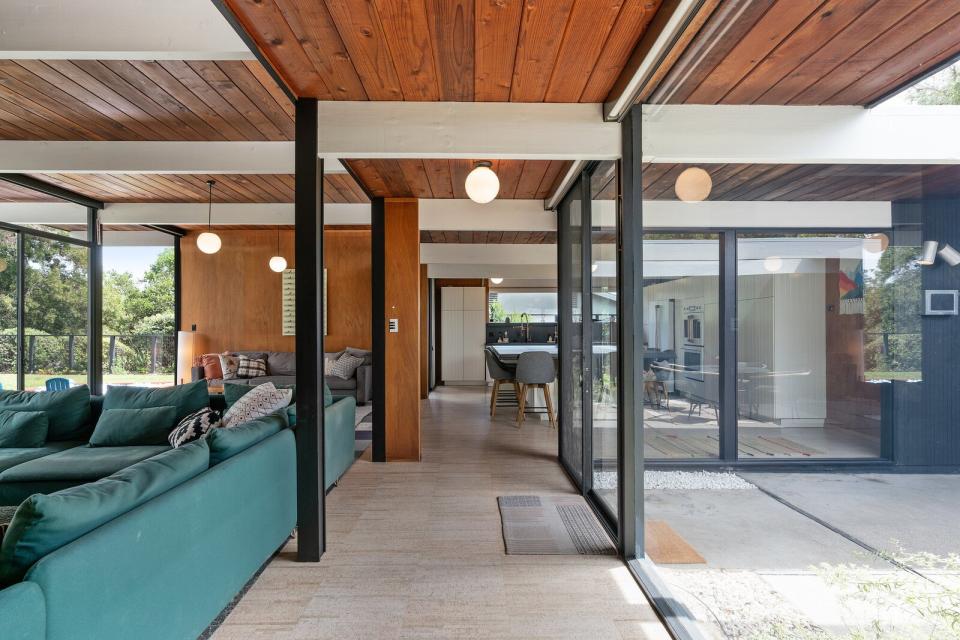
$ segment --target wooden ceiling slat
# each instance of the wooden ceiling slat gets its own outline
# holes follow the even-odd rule
[[[502,2],[476,2],[475,33],[475,100],[505,102],[510,100],[512,82],[517,51],[516,45],[519,37],[523,4],[522,0],[509,0]]]
[[[510,98],[513,102],[543,102],[565,33],[573,6],[574,0],[554,0],[548,7],[532,2],[525,2],[517,47]]]
[[[224,0],[226,4],[259,45],[262,52],[275,68],[281,68],[287,70],[285,77],[296,95],[317,97],[321,99],[332,99],[333,95],[312,63],[297,35],[293,31],[275,3],[261,0]]]
[[[38,119],[38,123],[47,129],[46,121],[57,130],[64,133],[63,138],[68,140],[77,138],[94,139],[100,139],[101,135],[97,132],[96,127],[86,127],[75,119],[70,119],[63,114],[16,92],[9,85],[13,84],[0,71],[0,100],[7,104],[7,111],[27,118],[29,114]],[[0,117],[0,125],[5,120]]]
[[[459,159],[451,159],[449,162],[454,198],[463,199],[468,198],[465,186],[465,182],[467,177],[474,167],[475,163],[469,160]]]
[[[239,132],[242,138],[246,140],[266,140],[266,136],[245,118],[200,76],[194,70],[187,61],[170,61],[164,60],[157,63],[198,98],[224,122]]]
[[[400,167],[406,181],[413,195],[419,198],[432,198],[433,194],[427,173],[422,161],[418,160],[405,161],[400,163]]]
[[[201,139],[208,140],[226,140],[227,136],[209,123],[170,93],[152,78],[129,62],[125,61],[102,61],[102,64],[112,71],[126,82],[143,93],[191,130]],[[182,132],[183,138],[192,137],[192,133]]]
[[[569,163],[564,161],[553,160],[548,162],[548,166],[545,172],[535,196],[538,199],[546,199],[554,192],[559,182],[566,173]]]
[[[143,122],[155,133],[157,138],[173,140],[179,137],[176,131],[168,125],[171,116],[155,103],[132,87],[96,61],[85,61],[81,64],[63,60],[52,60],[47,63],[63,75],[82,85],[119,108],[132,119]],[[199,139],[194,135],[189,135],[193,131],[186,129],[187,135],[182,139]]]
[[[24,139],[52,139],[56,140],[65,139],[65,129],[51,122],[30,117],[30,113],[18,105],[0,98],[0,119],[12,128],[17,138]]]
[[[750,30],[743,39],[739,41],[729,54],[700,84],[687,100],[697,104],[714,104],[720,101],[730,88],[738,83],[787,37],[804,20],[818,8],[823,0],[790,0],[776,2],[761,18],[754,29]]]
[[[134,133],[138,139],[147,140],[156,138],[157,134],[147,125],[128,115],[122,108],[118,108],[59,72],[44,61],[36,60],[20,60],[16,63],[37,78],[57,88],[58,94],[65,100],[69,102],[79,102],[108,120],[115,126],[121,127]]]
[[[403,100],[404,94],[387,45],[386,38],[373,2],[365,0],[326,0],[327,7],[369,98],[375,100]]]
[[[918,8],[911,3],[894,4],[879,2],[865,10],[849,24],[840,37],[835,37],[821,46],[810,56],[788,74],[775,83],[768,82],[766,87],[754,102],[765,104],[791,104],[796,96],[827,75],[848,61],[852,52],[859,51],[884,34],[898,22]]]
[[[432,194],[434,198],[453,198],[453,188],[449,165],[446,161],[424,160],[423,163],[426,170]]]
[[[110,139],[115,138],[130,140],[141,140],[141,136],[118,122],[111,121],[101,113],[51,84],[10,60],[0,60],[0,72],[6,76],[4,82],[18,93],[51,109],[97,130],[101,139]]]
[[[263,91],[274,99],[274,101],[292,121],[295,117],[295,106],[288,96],[259,61],[224,62],[217,62],[224,71],[233,77],[229,69],[236,67],[241,67],[257,81]],[[263,102],[267,101],[264,95]]]
[[[256,105],[247,96],[218,66],[214,61],[191,61],[186,64],[211,87],[238,113],[257,129],[264,138],[270,140],[293,136],[292,122],[286,133],[279,127]]]
[[[474,39],[475,3],[471,0],[428,0],[428,14],[433,18],[430,22],[431,36],[434,43],[432,50],[436,66],[439,89],[439,100],[444,101],[474,101],[475,48]]]
[[[546,102],[570,102],[570,96],[575,96],[579,100],[596,65],[609,35],[624,4],[623,0],[577,0],[570,15],[567,29],[560,46],[545,96]]]
[[[186,87],[159,62],[137,60],[128,62],[135,68],[202,120],[210,128],[218,132],[225,140],[242,141],[247,138],[236,128],[226,121],[213,109]]]
[[[499,197],[506,199],[513,199],[517,197],[517,191],[520,175],[523,169],[524,164],[524,160],[500,160],[496,169],[500,182],[500,192]]]
[[[521,172],[516,191],[516,198],[521,199],[535,199],[547,168],[547,162],[542,162],[526,161]]]
[[[817,51],[846,29],[855,19],[876,4],[879,0],[827,0],[782,42],[757,65],[736,85],[727,92],[721,101],[733,104],[747,104],[755,101],[771,87],[804,63],[808,57]]]
[[[372,0],[376,8],[375,12],[385,37],[385,43],[390,53],[405,100],[431,101],[440,99],[440,88],[435,58],[433,51],[431,21],[427,13],[427,8],[424,2],[410,2],[406,0]],[[374,11],[370,11],[372,19]]]
[[[827,104],[842,104],[854,100],[858,103],[868,103],[883,94],[889,88],[898,86],[917,76],[919,70],[933,67],[956,56],[960,49],[960,43],[957,36],[960,31],[960,5],[953,4],[959,10],[952,18],[940,24],[937,29],[917,40],[875,68],[868,74],[861,76],[843,90],[833,95],[827,100]]]
[[[288,25],[302,45],[304,53],[323,78],[327,90],[333,98],[349,100],[366,100],[367,96],[362,83],[350,59],[342,39],[324,2],[320,1],[290,0],[278,0],[277,4]]]
[[[581,102],[600,102],[605,101],[619,75],[626,65],[634,49],[646,30],[663,0],[625,0],[613,27],[579,98]]]

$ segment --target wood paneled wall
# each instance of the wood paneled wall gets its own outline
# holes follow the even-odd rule
[[[385,199],[384,208],[384,286],[386,324],[395,317],[399,322],[399,332],[390,334],[387,326],[380,327],[385,333],[385,412],[386,456],[388,461],[406,460],[419,462],[421,453],[420,440],[420,287],[419,232],[417,199]]]
[[[224,245],[217,254],[205,255],[196,248],[196,237],[201,231],[191,231],[181,242],[182,266],[182,293],[181,328],[186,331],[195,323],[199,335],[198,348],[206,353],[232,350],[295,351],[295,337],[281,335],[281,275],[269,270],[268,261],[277,251],[277,233],[274,229],[254,230],[218,231]],[[328,229],[325,233],[325,258],[328,271],[328,334],[325,339],[327,351],[340,350],[348,346],[371,349],[371,247],[369,230],[350,230]],[[280,249],[290,268],[295,268],[294,231],[280,230]]]

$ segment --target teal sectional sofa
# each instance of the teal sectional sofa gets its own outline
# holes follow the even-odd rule
[[[0,449],[0,495],[6,504],[20,498],[22,502],[0,548],[0,637],[32,640],[137,638],[143,639],[196,638],[290,535],[296,524],[296,451],[291,426],[296,420],[295,407],[230,429],[214,429],[207,438],[179,447],[89,447],[84,444],[102,408],[115,407],[124,394],[111,398],[112,389],[105,399],[90,398],[83,430],[69,420],[51,419],[52,433],[72,439],[50,441],[35,451]],[[354,398],[346,398],[334,403],[325,396],[325,483],[329,488],[354,461]],[[200,392],[186,384],[175,392],[182,405],[165,396],[156,401],[189,412],[189,394]],[[205,402],[223,407],[223,397],[203,398]]]

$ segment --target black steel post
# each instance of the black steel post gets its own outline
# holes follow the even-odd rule
[[[643,260],[642,188],[641,105],[633,106],[621,125],[622,137],[622,159],[621,163],[622,197],[619,211],[618,274],[619,336],[619,402],[618,457],[620,469],[619,516],[621,554],[625,559],[644,558],[644,500],[643,391]]]
[[[377,462],[386,462],[386,386],[385,382],[386,378],[384,365],[386,346],[385,273],[384,269],[385,259],[385,212],[384,199],[376,196],[371,202],[372,280],[372,321],[373,329],[372,342],[374,357],[372,452],[372,461]]]
[[[25,386],[25,335],[24,299],[25,291],[25,237],[23,233],[18,232],[16,237],[17,243],[17,359],[17,381],[16,386],[18,390],[23,390]]]
[[[324,423],[322,390],[323,334],[323,224],[322,187],[323,165],[318,156],[318,100],[310,98],[296,100],[295,175],[295,231],[296,302],[297,416],[296,440],[297,458],[298,560],[302,562],[318,562],[325,550],[325,529],[324,454],[323,439]]]
[[[738,448],[737,437],[737,289],[737,240],[735,231],[727,231],[721,234],[720,259],[720,299],[719,303],[720,331],[720,345],[719,352],[720,364],[719,387],[720,413],[719,420],[720,458],[729,461],[736,461]]]
[[[99,222],[99,209],[88,206],[87,219],[88,257],[88,325],[87,333],[88,339],[87,350],[88,354],[87,363],[88,385],[92,394],[99,394],[103,393],[102,376],[102,277],[103,270],[102,259],[102,241]]]

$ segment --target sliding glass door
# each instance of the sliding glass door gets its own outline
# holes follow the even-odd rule
[[[619,255],[619,193],[618,162],[608,161],[589,166],[558,207],[558,266],[560,315],[561,391],[560,459],[575,483],[603,516],[610,528],[615,530],[618,516],[621,406],[618,346],[620,342]]]

